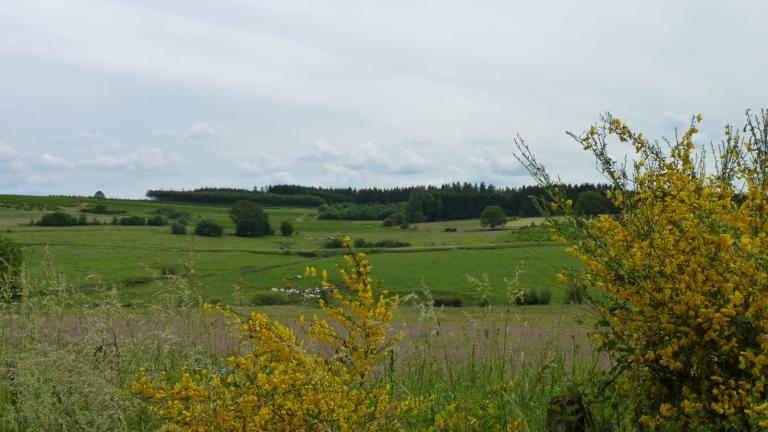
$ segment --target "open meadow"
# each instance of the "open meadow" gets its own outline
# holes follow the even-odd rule
[[[386,248],[361,248],[373,256],[377,277],[390,291],[403,295],[428,289],[435,297],[460,297],[465,306],[477,306],[484,296],[493,303],[503,303],[507,296],[506,278],[513,277],[519,264],[525,267],[520,277],[522,289],[550,290],[553,303],[564,303],[563,287],[557,284],[557,274],[562,268],[575,265],[577,261],[565,252],[564,245],[550,242],[547,230],[530,226],[542,224],[542,218],[524,218],[511,221],[504,227],[490,230],[481,226],[477,219],[413,224],[411,228],[383,227],[380,221],[344,221],[319,219],[315,208],[265,208],[272,225],[277,228],[283,220],[292,223],[296,231],[291,237],[277,235],[252,238],[237,237],[226,206],[186,205],[124,200],[98,200],[80,198],[0,196],[0,227],[4,236],[15,241],[24,248],[31,271],[40,275],[45,254],[49,255],[57,269],[68,278],[69,283],[87,290],[98,283],[117,287],[120,300],[126,306],[151,305],[158,290],[157,283],[170,274],[182,273],[185,265],[192,265],[199,283],[199,295],[204,303],[249,304],[262,293],[275,289],[308,288],[312,282],[302,278],[306,266],[333,271],[345,250],[325,248],[325,243],[341,234],[371,242],[394,240],[409,243],[408,247]],[[150,217],[164,210],[188,213],[190,228],[201,219],[210,219],[224,225],[223,237],[203,237],[192,234],[172,235],[168,226],[132,226],[110,225],[113,215],[80,212],[101,203],[119,217],[132,215]],[[89,222],[95,220],[106,224],[63,227],[30,226],[30,222],[55,209],[77,216],[85,214]],[[480,278],[486,273],[490,286],[481,294],[466,276]],[[275,298],[281,302],[292,299]]]

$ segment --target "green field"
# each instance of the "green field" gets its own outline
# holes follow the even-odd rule
[[[480,226],[478,220],[468,220],[415,224],[412,229],[384,228],[379,221],[340,221],[318,220],[316,210],[311,208],[267,208],[270,221],[275,228],[283,221],[291,221],[297,232],[291,237],[275,236],[252,238],[236,238],[226,207],[171,204],[141,201],[2,195],[0,199],[0,229],[24,248],[32,274],[42,275],[45,254],[51,256],[58,272],[64,274],[70,283],[89,291],[99,283],[119,288],[120,300],[126,304],[152,303],[168,273],[181,274],[185,262],[193,262],[196,293],[205,301],[237,302],[232,290],[238,285],[240,295],[247,301],[258,292],[290,287],[307,288],[317,282],[298,277],[309,264],[332,274],[342,251],[324,248],[324,242],[340,233],[371,241],[390,239],[408,242],[411,247],[368,250],[377,277],[388,290],[403,294],[421,291],[426,287],[436,296],[461,296],[466,305],[477,305],[481,296],[466,277],[487,274],[490,285],[488,297],[495,303],[505,300],[507,289],[504,279],[513,275],[519,263],[525,261],[525,270],[521,277],[521,288],[550,288],[554,304],[563,301],[563,288],[556,283],[556,274],[562,267],[575,265],[576,261],[564,251],[563,245],[541,240],[547,237],[546,231],[528,227],[543,222],[537,218],[512,220],[505,228],[490,231]],[[190,233],[196,222],[204,218],[223,223],[226,235],[218,238],[171,235],[168,227],[136,227],[107,225],[64,227],[31,226],[29,222],[56,208],[78,216],[81,209],[102,204],[119,215],[153,216],[162,207],[190,213]],[[111,221],[113,215],[87,214],[89,220]],[[456,232],[447,232],[445,228],[455,228]]]

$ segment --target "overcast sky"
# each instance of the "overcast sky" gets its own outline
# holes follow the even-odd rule
[[[117,0],[0,1],[0,193],[91,194],[99,188],[109,196],[141,197],[148,188],[189,188],[212,185],[246,187],[282,183],[334,186],[386,186],[466,181],[512,186],[531,183],[514,158],[512,139],[520,133],[552,171],[568,181],[599,181],[590,158],[563,131],[581,132],[603,112],[610,111],[651,136],[669,136],[695,113],[704,113],[702,140],[718,140],[724,123],[741,124],[745,109],[768,106],[767,2],[677,1],[526,1],[404,2]]]

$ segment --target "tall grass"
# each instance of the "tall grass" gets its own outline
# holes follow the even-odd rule
[[[0,431],[156,431],[160,425],[148,412],[146,404],[130,394],[129,387],[141,368],[172,373],[182,365],[214,371],[223,369],[222,359],[241,350],[238,340],[227,333],[221,320],[202,312],[193,262],[184,263],[183,270],[165,276],[153,307],[131,310],[120,306],[115,289],[99,283],[93,275],[98,294],[86,296],[59,274],[50,258],[44,259],[42,277],[32,279],[28,263],[22,277],[22,301],[0,305]],[[488,304],[477,316],[467,314],[465,323],[443,322],[443,309],[437,308],[428,292],[414,300],[420,310],[419,319],[403,324],[405,339],[371,378],[372,385],[388,381],[394,395],[423,396],[431,401],[430,410],[403,423],[413,430],[494,430],[514,425],[520,430],[547,430],[548,407],[552,398],[577,392],[594,393],[601,383],[602,365],[586,346],[586,335],[555,318],[547,327],[529,326],[525,307],[514,306],[515,280],[508,287],[510,301],[501,307]],[[615,425],[620,404],[604,394],[597,400],[589,398],[595,429],[610,421]],[[479,283],[478,292],[489,288]]]

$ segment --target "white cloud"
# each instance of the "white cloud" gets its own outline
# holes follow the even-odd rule
[[[98,155],[93,159],[84,161],[82,165],[87,167],[105,169],[115,169],[138,170],[151,171],[166,168],[180,163],[180,159],[178,155],[172,152],[168,152],[159,148],[140,148],[135,151],[121,154],[106,154]]]
[[[72,161],[65,158],[47,153],[46,153],[41,156],[41,166],[52,168],[69,169],[75,168],[76,164]]]
[[[669,110],[664,113],[663,118],[663,127],[668,131],[687,129],[690,124],[692,117],[691,115],[677,113]]]
[[[12,160],[17,158],[18,152],[14,148],[7,144],[0,142],[0,160],[4,160],[7,161]]]
[[[347,148],[342,148],[321,140],[315,140],[312,145],[312,150],[300,157],[301,160],[322,163],[325,168],[335,176],[345,173],[343,177],[350,177],[352,172],[386,175],[393,175],[397,174],[406,175],[420,174],[429,169],[432,165],[429,161],[418,153],[410,149],[391,148],[388,152],[372,142],[366,142],[360,145]]]
[[[235,164],[242,172],[250,174],[270,174],[282,171],[289,167],[285,162],[267,153],[262,153],[257,161],[236,161]]]
[[[312,143],[310,152],[304,154],[301,158],[304,160],[313,161],[321,161],[339,158],[343,153],[341,150],[324,140],[316,139]]]
[[[501,154],[497,152],[486,152],[487,154],[480,156],[472,155],[467,158],[466,168],[454,167],[455,170],[474,177],[481,176],[488,174],[495,176],[514,177],[526,175],[525,169],[513,155]]]
[[[60,134],[53,138],[54,141],[61,142],[101,142],[106,141],[106,137],[101,134],[97,132],[86,130],[79,130],[81,131],[68,132]]]
[[[216,131],[212,124],[206,122],[202,122],[196,124],[190,128],[187,134],[187,137],[193,139],[201,139],[208,138],[212,137],[216,135]]]

